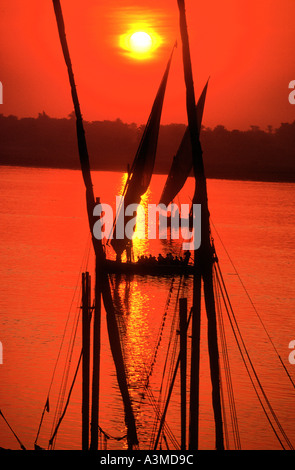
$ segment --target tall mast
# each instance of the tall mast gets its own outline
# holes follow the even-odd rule
[[[109,334],[109,339],[117,374],[118,382],[124,405],[128,444],[129,449],[138,444],[136,428],[134,415],[128,388],[126,375],[121,347],[119,339],[119,332],[114,310],[108,276],[104,269],[104,263],[105,257],[101,240],[96,240],[93,234],[93,227],[94,223],[93,212],[95,201],[91,176],[89,158],[86,142],[82,116],[79,103],[70,56],[66,38],[65,29],[61,7],[60,0],[53,0],[53,4],[55,13],[61,45],[68,72],[76,118],[76,122],[78,145],[81,168],[84,182],[86,189],[86,200],[89,225],[96,258],[96,274],[95,299],[94,322],[93,355],[96,359],[93,365],[93,376],[95,379],[92,389],[92,410],[91,443],[90,448],[96,451],[98,442],[98,428],[99,376],[100,362],[97,358],[100,352],[100,335],[101,298],[102,294],[107,312],[107,322]]]
[[[90,395],[89,391],[90,377],[90,369],[89,367],[90,361],[90,307],[91,279],[88,272],[82,273],[82,346],[83,344],[82,355],[82,450],[89,450],[89,411]]]
[[[180,366],[181,388],[181,450],[186,450],[186,390],[187,368],[187,298],[179,298],[179,321],[180,343]]]
[[[200,331],[201,279],[203,280],[206,312],[208,320],[208,342],[212,388],[212,396],[215,424],[215,441],[216,449],[220,450],[224,448],[220,393],[220,378],[216,321],[216,315],[212,276],[213,254],[211,242],[208,203],[206,182],[201,145],[199,139],[193,78],[184,0],[177,0],[180,18],[180,28],[182,44],[184,75],[186,87],[186,102],[188,121],[192,150],[193,166],[195,178],[195,193],[193,203],[201,205],[201,247],[195,251],[194,262],[195,268],[193,302],[191,376],[190,405],[190,421],[189,446],[191,450],[198,449],[199,390]]]

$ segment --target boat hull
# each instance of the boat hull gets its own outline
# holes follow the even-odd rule
[[[152,263],[123,262],[119,262],[111,260],[106,260],[105,265],[106,271],[111,274],[121,273],[122,274],[129,274],[150,275],[154,276],[175,275],[192,275],[194,271],[194,266],[189,264],[188,265],[180,264],[166,263],[168,264]]]

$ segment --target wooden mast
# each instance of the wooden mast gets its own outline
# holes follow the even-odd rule
[[[91,278],[88,272],[82,273],[82,346],[83,344],[82,355],[82,450],[88,450],[89,446],[89,422],[90,386],[90,366],[89,368],[90,360],[90,306]]]
[[[91,414],[91,431],[90,450],[98,450],[98,436],[99,414],[99,398],[100,376],[100,359],[101,337],[101,284],[102,286],[101,277],[101,273],[97,261],[96,266],[95,289],[95,303],[94,310],[93,333],[93,344],[92,367],[92,391]]]
[[[187,367],[187,298],[179,298],[179,320],[180,342],[180,366],[181,388],[181,450],[186,450],[186,389]]]
[[[220,393],[220,379],[215,305],[212,276],[213,255],[211,241],[206,181],[204,169],[201,145],[199,140],[195,98],[192,70],[184,0],[177,0],[179,9],[184,71],[184,76],[186,87],[186,101],[189,131],[191,140],[193,164],[196,188],[193,203],[201,205],[201,247],[195,252],[194,261],[195,266],[194,283],[193,303],[191,367],[190,413],[189,450],[198,449],[199,392],[200,332],[201,279],[203,280],[206,311],[208,320],[208,341],[212,390],[212,396],[215,424],[215,445],[218,450],[224,449]]]

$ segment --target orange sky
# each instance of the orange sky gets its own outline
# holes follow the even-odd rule
[[[220,123],[229,128],[247,129],[251,125],[259,125],[263,128],[270,124],[276,127],[282,122],[293,122],[295,118],[295,106],[288,103],[289,82],[295,79],[294,60],[294,34],[295,0],[208,0],[204,1],[186,0],[194,79],[197,97],[209,75],[210,81],[203,123],[211,128]],[[61,0],[68,40],[82,112],[86,120],[121,119],[126,122],[145,123],[175,39],[179,40],[177,0],[147,0],[137,1],[109,0],[104,2],[95,0]],[[66,117],[73,109],[66,70],[60,47],[52,4],[51,0],[2,0],[0,9],[1,53],[0,81],[3,85],[3,103],[0,107],[0,113],[34,117],[43,111],[53,117]],[[174,54],[163,110],[162,123],[186,122],[185,95],[180,46]],[[123,53],[119,46],[119,37],[128,31],[136,23],[145,23],[162,39],[161,45],[148,60],[136,60]]]

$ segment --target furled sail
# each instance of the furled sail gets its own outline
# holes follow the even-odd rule
[[[174,157],[162,194],[160,199],[160,203],[168,206],[182,188],[191,172],[193,167],[190,135],[189,128],[187,127],[178,150]],[[208,83],[208,80],[203,90],[196,107],[197,116],[198,132],[200,134],[202,120]]]
[[[147,190],[149,186],[153,172],[156,154],[158,139],[162,110],[166,87],[173,51],[172,52],[160,85],[147,123],[139,146],[131,168],[128,177],[123,194],[124,200],[124,205],[120,209],[116,219],[122,216],[121,211],[130,204],[140,204],[141,197]],[[111,243],[118,256],[122,254],[128,243],[127,238],[119,239],[116,235],[115,220],[113,238]],[[128,223],[128,217],[125,217],[125,223]]]

